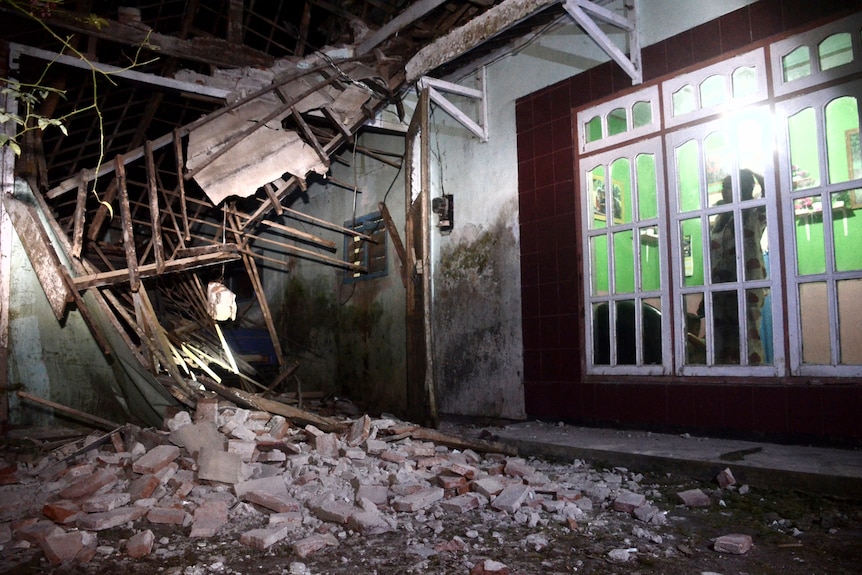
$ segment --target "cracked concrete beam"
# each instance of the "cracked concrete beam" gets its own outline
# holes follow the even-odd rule
[[[559,0],[508,0],[485,12],[465,25],[455,29],[417,52],[408,62],[406,68],[407,83],[412,83],[432,70],[458,57],[521,21],[550,6],[559,2]]]

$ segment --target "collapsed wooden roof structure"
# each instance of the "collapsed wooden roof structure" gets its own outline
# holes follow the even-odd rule
[[[138,403],[134,411],[145,419],[157,418],[161,407],[176,402],[194,405],[197,380],[217,380],[210,364],[230,366],[240,373],[249,390],[270,392],[289,374],[255,261],[279,267],[291,256],[362,272],[358,267],[333,256],[335,243],[297,228],[296,221],[355,236],[355,231],[312,218],[291,208],[310,182],[325,176],[334,157],[388,105],[402,115],[401,97],[409,81],[433,69],[439,76],[490,55],[513,38],[560,17],[558,1],[353,0],[336,4],[321,0],[294,2],[140,0],[119,8],[110,2],[80,0],[61,4],[0,1],[9,77],[23,84],[51,87],[37,109],[45,117],[62,118],[67,130],[28,131],[15,172],[30,184],[32,199],[5,197],[4,202],[59,320],[72,301],[82,313],[104,352],[117,357],[126,374],[124,396]],[[215,299],[201,272],[240,263],[254,289],[280,369],[270,381],[258,382],[252,369],[231,356],[214,316]],[[504,18],[505,26],[488,17],[467,38],[428,54],[419,52],[431,42],[485,14]],[[359,147],[357,151],[390,163],[399,161]]]

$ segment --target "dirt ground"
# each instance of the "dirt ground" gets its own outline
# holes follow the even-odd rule
[[[591,504],[581,506],[582,515],[562,517],[553,506],[528,502],[514,515],[486,507],[463,513],[446,512],[436,504],[423,511],[396,514],[398,529],[378,535],[362,535],[338,524],[312,524],[317,533],[331,533],[339,543],[301,558],[295,554],[290,536],[261,552],[239,543],[240,534],[260,524],[267,511],[241,502],[232,510],[231,521],[214,538],[188,539],[188,527],[151,525],[156,541],[153,552],[145,558],[131,559],[123,552],[125,543],[141,525],[99,531],[97,553],[87,564],[50,565],[39,548],[23,546],[8,540],[0,549],[0,573],[20,575],[53,573],[75,575],[117,573],[132,575],[276,574],[299,575],[348,574],[468,574],[489,559],[486,569],[505,566],[508,571],[483,571],[489,573],[530,574],[655,574],[790,575],[862,573],[862,502],[843,501],[797,493],[763,491],[738,485],[722,490],[714,483],[698,483],[681,476],[640,474],[636,469],[604,469],[584,461],[562,462],[527,459],[537,471],[562,484],[578,476]],[[648,523],[628,513],[613,510],[613,493],[620,488],[641,494],[662,513]],[[741,556],[713,550],[715,538],[732,533],[752,536],[753,548]],[[711,498],[708,508],[687,508],[675,494],[698,487]],[[0,498],[15,497],[16,490],[4,486]],[[7,452],[2,457],[8,462],[21,454]]]

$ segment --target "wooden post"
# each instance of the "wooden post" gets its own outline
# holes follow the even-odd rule
[[[125,175],[125,168],[122,155],[117,155],[115,161],[116,167],[115,167],[119,193],[123,239],[131,291],[137,292],[140,286],[140,280],[138,274],[138,265],[135,247],[131,213]]]
[[[184,160],[182,150],[181,135],[179,129],[175,129],[173,133],[173,138],[178,180],[178,185],[180,194],[181,210],[184,229],[184,239],[186,242],[191,240],[190,234],[187,209],[183,172],[184,172]]]
[[[164,269],[165,263],[160,217],[160,213],[154,161],[153,154],[149,141],[144,141],[145,160],[147,175],[147,186],[148,192],[152,231],[153,247],[157,273],[162,273]]]
[[[76,202],[76,209],[74,218],[73,239],[71,254],[73,257],[80,258],[83,245],[83,231],[86,212],[86,202],[88,182],[89,181],[88,170],[85,169],[81,171]]]

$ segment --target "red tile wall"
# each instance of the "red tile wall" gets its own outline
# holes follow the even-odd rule
[[[862,383],[810,385],[793,381],[766,382],[703,382],[684,380],[591,381],[583,376],[581,362],[580,264],[578,253],[572,110],[631,86],[630,78],[614,63],[609,62],[520,99],[515,105],[518,152],[525,395],[527,414],[532,417],[561,419],[587,425],[610,425],[742,437],[757,437],[791,441],[810,441],[857,446],[862,446]],[[862,0],[762,0],[641,50],[645,82],[782,33],[789,32],[823,18],[862,9]]]

